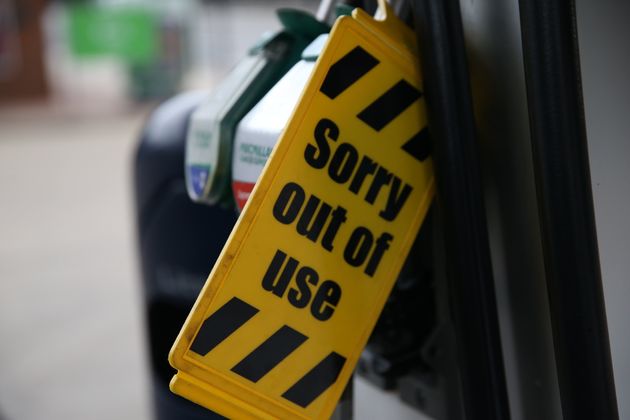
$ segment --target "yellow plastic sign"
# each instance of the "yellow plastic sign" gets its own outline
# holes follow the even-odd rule
[[[386,9],[386,20],[377,21],[359,9],[337,21],[304,92],[253,193],[171,351],[170,362],[178,371],[171,384],[172,391],[232,419],[325,419],[331,416],[388,296],[429,207],[434,193],[434,180],[414,34]]]

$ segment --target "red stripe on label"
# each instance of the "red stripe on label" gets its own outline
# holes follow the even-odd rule
[[[238,209],[242,211],[256,183],[245,182],[233,181],[232,185],[234,196]]]

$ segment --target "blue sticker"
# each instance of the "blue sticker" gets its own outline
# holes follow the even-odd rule
[[[188,168],[188,178],[189,186],[195,195],[195,199],[201,197],[203,194],[210,170],[210,166],[204,165],[189,165]]]

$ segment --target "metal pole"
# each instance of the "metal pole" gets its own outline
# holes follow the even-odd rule
[[[459,370],[463,411],[467,420],[504,420],[510,418],[505,378],[484,205],[481,184],[475,129],[459,3],[455,0],[414,0],[413,5],[419,42],[430,133],[432,137],[434,152],[433,156],[437,181],[437,208],[443,224],[445,258],[450,308],[454,329]]]
[[[322,0],[319,5],[316,14],[316,19],[322,22],[328,22],[334,10],[335,0]]]
[[[570,0],[520,0],[522,37],[531,131],[531,138],[543,244],[543,249],[561,402],[564,419],[618,419],[618,414],[598,253],[581,85],[574,2]]]
[[[331,420],[352,420],[354,416],[353,415],[353,383],[354,377],[352,376],[349,380],[347,385],[336,408],[331,417]]]

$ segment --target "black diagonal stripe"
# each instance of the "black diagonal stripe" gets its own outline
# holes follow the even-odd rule
[[[303,343],[308,337],[286,325],[281,328],[236,365],[232,369],[232,371],[253,382],[257,382]]]
[[[377,65],[379,61],[362,48],[358,46],[352,50],[331,66],[319,90],[331,99],[335,99],[340,94],[366,74]]]
[[[421,92],[404,80],[401,80],[377,99],[366,108],[359,113],[357,117],[378,132],[399,115],[413,103],[421,97]]]
[[[304,376],[282,395],[286,399],[304,408],[306,407],[333,384],[337,381],[338,376],[344,365],[346,358],[335,352],[332,352],[310,371]]]
[[[243,325],[257,313],[258,309],[235,297],[234,297],[208,317],[202,325],[190,348],[192,351],[201,355],[205,355]]]
[[[402,146],[402,149],[421,162],[422,162],[430,155],[432,148],[427,126],[415,135]]]

